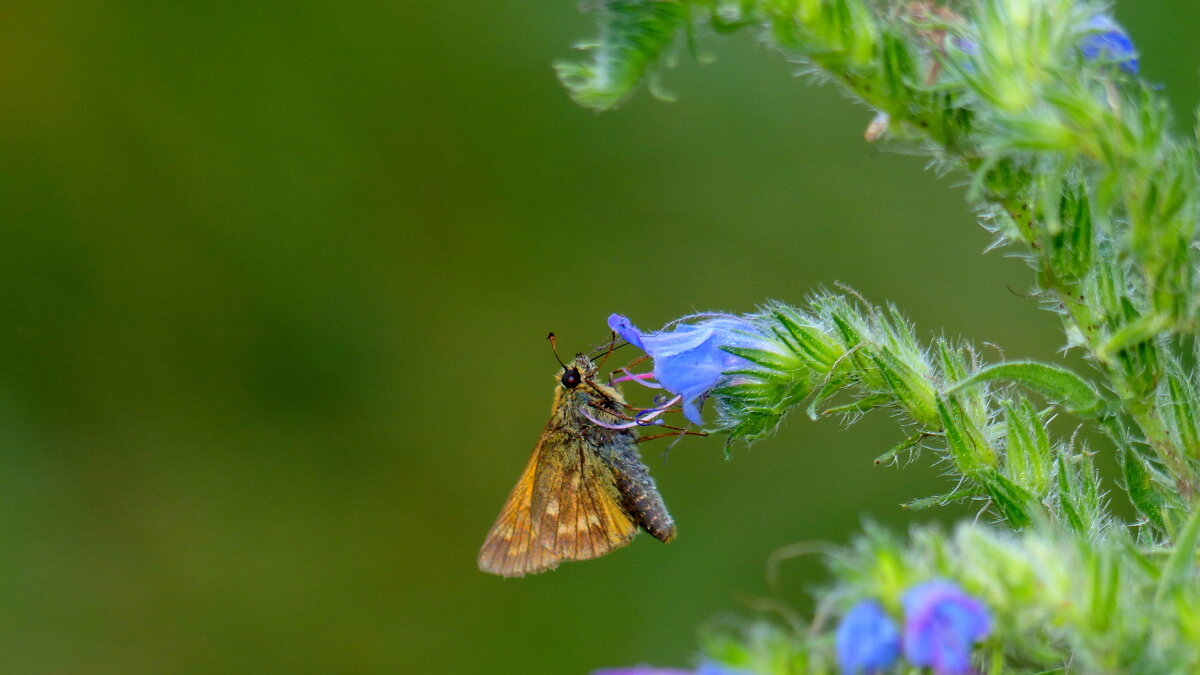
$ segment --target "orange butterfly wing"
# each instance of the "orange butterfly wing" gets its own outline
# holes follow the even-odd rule
[[[509,577],[535,573],[555,568],[564,560],[582,560],[597,557],[629,543],[639,528],[623,507],[612,468],[602,461],[598,450],[581,437],[547,428],[481,548],[478,561],[482,571]],[[632,443],[632,438],[620,437],[606,442]]]
[[[479,553],[478,562],[480,570],[503,576],[520,576],[538,570],[530,569],[529,550],[533,540],[534,529],[530,511],[534,480],[541,447],[540,441],[532,454],[516,485],[506,501],[496,521],[489,532]]]

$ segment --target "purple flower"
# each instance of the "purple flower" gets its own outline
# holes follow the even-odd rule
[[[777,350],[749,320],[729,315],[700,315],[683,319],[699,318],[698,322],[693,324],[677,322],[668,330],[646,333],[641,331],[622,315],[614,314],[608,318],[609,327],[628,342],[644,350],[654,360],[654,375],[661,387],[681,398],[686,417],[695,424],[703,425],[699,407],[707,394],[725,381],[730,371],[753,367],[751,362],[724,349],[728,347]]]
[[[884,610],[879,603],[873,600],[864,600],[855,605],[844,617],[836,632],[835,644],[839,666],[845,675],[863,675],[882,672],[890,668],[897,660],[900,650],[900,633],[897,624]]]
[[[974,644],[988,636],[991,629],[991,615],[981,601],[966,594],[954,583],[943,580],[934,580],[917,586],[909,590],[902,599],[905,612],[903,647],[905,657],[911,664],[921,667],[931,667],[936,675],[967,675],[971,672],[970,657]]]
[[[1139,67],[1138,57],[1131,40],[1126,32],[1110,16],[1099,14],[1092,17],[1086,24],[1089,34],[1080,41],[1080,49],[1085,59],[1114,63],[1122,70],[1130,74],[1137,74]]]

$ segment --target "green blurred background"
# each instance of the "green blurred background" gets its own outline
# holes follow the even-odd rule
[[[973,221],[956,178],[937,179],[918,160],[863,143],[869,112],[794,77],[796,68],[746,35],[705,43],[711,65],[687,59],[665,78],[679,104],[638,95],[617,113],[596,115],[570,103],[549,68],[593,28],[572,2],[422,3],[81,2],[8,3],[0,12],[6,38],[0,44],[0,242],[5,258],[0,280],[0,670],[7,672],[287,672],[582,673],[600,665],[690,663],[699,625],[772,597],[806,611],[806,590],[823,578],[812,558],[787,563],[778,592],[767,586],[763,564],[772,551],[797,541],[845,542],[867,517],[899,527],[913,519],[897,503],[946,487],[926,460],[898,469],[873,467],[872,458],[899,438],[885,414],[846,430],[794,416],[777,436],[723,459],[721,439],[688,439],[661,462],[662,444],[645,453],[681,531],[669,547],[644,536],[614,555],[527,579],[501,580],[476,571],[475,553],[546,420],[556,368],[543,337],[553,329],[569,353],[604,341],[608,313],[622,311],[646,329],[696,310],[748,311],[767,298],[798,302],[817,285],[845,281],[876,301],[896,301],[928,337],[938,331],[1002,345],[1009,356],[1057,358],[1056,319],[1019,294],[1031,278],[1021,262],[982,252],[990,239]],[[1186,130],[1197,95],[1199,6],[1181,0],[1123,4],[1119,15],[1142,48],[1144,75],[1165,85]],[[918,520],[968,514],[941,510]]]

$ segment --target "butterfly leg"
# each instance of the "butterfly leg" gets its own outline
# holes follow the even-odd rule
[[[588,405],[625,421],[625,424],[612,424],[599,420],[587,411],[586,407],[580,409],[580,413],[591,422],[599,426],[612,429],[628,429],[641,426],[656,426],[677,431],[684,431],[684,428],[668,425],[661,420],[656,418],[665,413],[678,411],[680,409],[674,405],[683,397],[677,396],[663,406],[654,408],[640,409],[638,415],[631,417],[619,412],[600,407],[592,403]]]
[[[645,378],[647,374],[641,374],[637,377],[628,370],[646,361],[650,358],[647,354],[635,359],[625,366],[616,370],[610,372],[609,379],[609,385],[611,386],[618,382],[629,380],[638,381],[639,384],[646,384],[638,380],[639,376]],[[614,380],[613,376],[623,371],[627,377]]]
[[[693,431],[688,429],[676,427],[664,427],[674,429],[675,431],[662,433],[638,438],[636,442],[640,443],[653,440],[670,437],[678,437],[688,435],[705,437],[710,434],[703,432]]]

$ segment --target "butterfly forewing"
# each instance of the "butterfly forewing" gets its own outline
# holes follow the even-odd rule
[[[601,462],[597,453],[582,438],[564,439],[548,433],[539,444],[487,537],[479,555],[479,566],[483,571],[504,576],[520,576],[552,569],[565,560],[582,560],[597,557],[630,542],[638,528],[622,507],[612,472]]]
[[[628,543],[638,528],[622,507],[612,471],[602,460],[596,446],[586,437],[568,437],[557,443],[544,445],[532,497],[532,505],[538,537],[545,556],[556,559],[550,566],[561,560],[581,560],[597,557]]]
[[[531,569],[529,553],[534,536],[531,514],[531,500],[537,463],[539,458],[541,442],[535,448],[529,461],[512,492],[506,501],[495,523],[489,532],[479,553],[478,562],[480,569],[487,572],[504,576],[519,576],[541,570]]]

